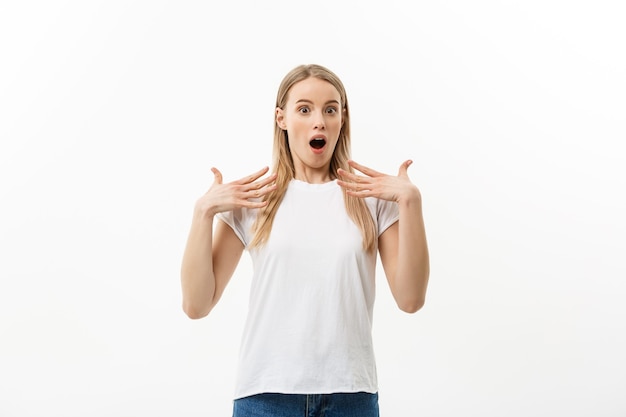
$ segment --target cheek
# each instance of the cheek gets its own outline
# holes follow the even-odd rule
[[[300,133],[305,132],[308,130],[308,126],[304,121],[298,120],[292,120],[288,127],[288,131],[292,136],[296,136],[302,134]]]
[[[331,124],[332,128],[337,131],[340,131],[343,125],[342,119],[336,119],[331,122]]]

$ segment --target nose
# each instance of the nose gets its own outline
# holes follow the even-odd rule
[[[322,112],[315,112],[314,123],[313,128],[316,129],[323,129],[325,128],[325,124],[324,115]]]

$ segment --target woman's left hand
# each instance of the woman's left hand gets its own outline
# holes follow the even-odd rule
[[[408,167],[413,163],[410,159],[401,164],[397,176],[388,175],[374,170],[359,164],[353,161],[348,161],[350,166],[365,175],[358,175],[341,169],[337,170],[340,177],[337,182],[340,186],[347,190],[348,195],[361,198],[370,197],[374,197],[385,200],[394,201],[398,203],[413,199],[422,199],[419,190],[410,180],[407,173]]]

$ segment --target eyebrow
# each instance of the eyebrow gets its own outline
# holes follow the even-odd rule
[[[311,100],[305,99],[300,99],[296,101],[296,104],[301,103],[307,103],[314,104]],[[340,105],[340,103],[338,100],[334,100],[334,99],[326,102],[325,105],[332,103],[334,103],[338,105]]]

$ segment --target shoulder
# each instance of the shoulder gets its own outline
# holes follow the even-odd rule
[[[373,197],[367,197],[365,200],[376,226],[377,230],[379,236],[392,225],[399,220],[399,205],[395,202],[384,200]]]
[[[395,215],[399,214],[399,207],[396,202],[390,201],[385,200],[374,197],[366,197],[365,200],[366,204],[372,213],[372,215],[376,218],[387,215]]]

